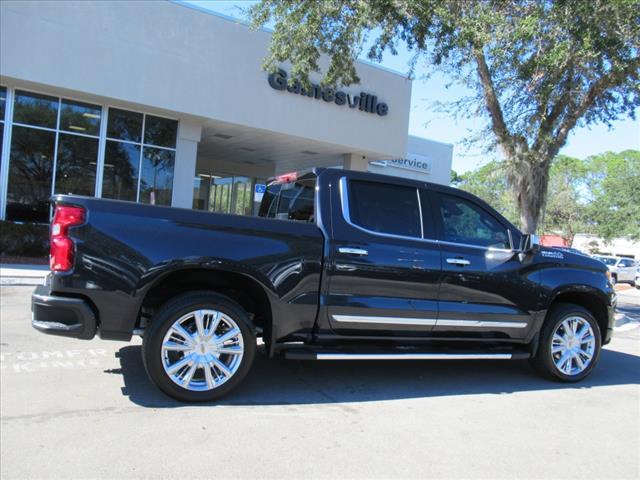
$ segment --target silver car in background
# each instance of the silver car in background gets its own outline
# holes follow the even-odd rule
[[[629,283],[632,285],[636,285],[638,269],[638,264],[634,259],[620,257],[599,255],[594,255],[594,257],[607,265],[611,274],[611,283],[615,285],[616,283],[621,282]]]

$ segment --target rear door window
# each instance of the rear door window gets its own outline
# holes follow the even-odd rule
[[[417,189],[415,188],[382,183],[353,180],[349,181],[349,220],[354,224],[373,232],[419,238],[422,238],[422,231]]]

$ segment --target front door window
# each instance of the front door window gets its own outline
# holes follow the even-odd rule
[[[440,194],[440,211],[443,228],[443,240],[457,244],[474,245],[484,247],[491,247],[507,249],[511,248],[507,229],[492,216],[473,203],[460,197],[450,195]]]

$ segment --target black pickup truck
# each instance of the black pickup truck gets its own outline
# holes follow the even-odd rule
[[[133,334],[143,336],[142,356],[149,377],[163,392],[177,399],[191,402],[215,400],[236,387],[250,371],[260,339],[268,355],[283,354],[286,358],[318,360],[378,360],[529,359],[537,370],[556,380],[572,382],[586,377],[597,363],[602,346],[611,340],[616,298],[605,265],[589,257],[539,246],[534,235],[525,235],[483,201],[458,189],[422,182],[338,169],[318,169],[279,177],[269,184],[256,218],[64,195],[54,197],[55,213],[51,226],[51,276],[32,295],[33,327],[45,333],[85,339],[130,340]]]

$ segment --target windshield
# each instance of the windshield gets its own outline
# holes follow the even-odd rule
[[[604,263],[609,266],[613,266],[616,264],[617,260],[618,259],[613,258],[603,257],[594,257],[596,258]]]

